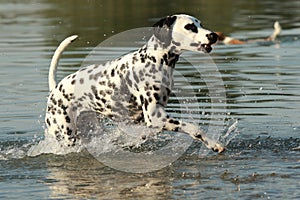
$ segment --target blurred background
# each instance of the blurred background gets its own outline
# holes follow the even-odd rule
[[[14,9],[30,7],[22,11],[23,15],[35,16],[36,21],[42,21],[47,25],[42,27],[49,38],[53,38],[54,36],[63,38],[67,35],[76,33],[92,44],[89,45],[95,45],[104,39],[104,35],[108,37],[113,34],[134,28],[150,26],[162,17],[178,13],[184,13],[192,15],[200,19],[205,27],[214,30],[219,30],[225,33],[231,33],[241,31],[247,31],[271,28],[275,20],[277,20],[284,25],[285,29],[290,29],[299,25],[299,14],[298,9],[300,5],[297,0],[290,0],[282,2],[271,0],[264,1],[254,0],[250,1],[218,0],[214,1],[198,0],[182,1],[178,0],[170,1],[143,1],[124,1],[75,0],[55,1],[37,1],[39,2],[30,1],[30,6],[26,1],[22,1],[22,5],[11,5]]]

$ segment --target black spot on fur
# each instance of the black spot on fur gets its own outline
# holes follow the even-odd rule
[[[128,72],[125,79],[128,84],[129,87],[132,87],[132,81],[129,76],[129,74]]]
[[[120,69],[121,71],[125,70],[126,65],[124,64],[122,64]]]
[[[99,84],[101,85],[105,85],[107,83],[104,81],[100,81]]]
[[[72,133],[72,131],[68,126],[67,128],[67,134],[69,137]]]
[[[144,102],[145,110],[147,111],[149,103],[147,99],[145,99]]]
[[[155,63],[156,63],[156,58],[153,56],[151,56],[150,59],[151,60]]]
[[[160,118],[161,116],[161,112],[159,111],[157,111],[157,117]]]
[[[144,104],[144,99],[142,95],[140,95],[140,98],[141,104]]]
[[[204,141],[202,135],[200,133],[199,135],[196,135],[194,136],[202,141]]]
[[[190,43],[190,46],[197,47],[199,46],[199,43]]]
[[[179,125],[181,123],[177,120],[170,119],[169,122],[170,123],[177,125]]]
[[[193,23],[185,25],[184,29],[185,28],[187,30],[189,30],[195,33],[198,33],[198,29],[196,25]]]
[[[112,77],[114,77],[115,73],[115,71],[116,70],[112,69],[111,74]]]
[[[59,99],[58,102],[57,102],[59,107],[61,107],[63,102],[62,103],[62,99]]]
[[[114,92],[111,90],[107,90],[109,89],[105,90],[106,93],[110,95]]]
[[[158,93],[155,93],[153,94],[155,99],[157,100],[155,101],[159,101],[160,99],[160,97]]]
[[[163,56],[163,61],[164,61],[167,66],[168,64],[168,56],[169,55],[165,54]],[[162,64],[163,64],[163,63],[162,62]]]
[[[151,115],[153,118],[155,115],[155,111],[153,111]]]
[[[172,41],[172,45],[173,44],[177,46],[180,46],[182,44],[179,42]]]
[[[53,104],[56,105],[57,103],[57,101],[52,97],[50,98]]]
[[[153,84],[153,88],[155,91],[159,91],[160,89],[158,86],[154,85]]]
[[[150,62],[148,62],[145,64],[145,68],[148,68],[150,66]]]
[[[93,94],[97,100],[100,100],[100,96],[98,94],[96,87],[92,85],[91,88],[91,89],[93,93]]]
[[[133,77],[136,83],[139,83],[139,79],[136,73],[135,72],[134,70],[133,72]]]
[[[163,102],[166,102],[167,100],[167,96],[164,95],[163,98]]]
[[[71,121],[69,116],[66,116],[65,119],[67,123],[71,123],[69,122]]]
[[[78,71],[82,72],[80,71],[84,71],[88,68],[86,67],[82,68]]]
[[[168,16],[166,17],[161,19],[152,26],[155,27],[161,27],[159,28],[166,26],[166,27],[170,27],[175,21],[177,18],[176,16]]]
[[[49,118],[48,119],[47,117],[46,122],[48,125],[49,127],[51,124]]]
[[[63,86],[64,85],[60,84],[59,89],[60,92],[62,92],[62,88]]]
[[[168,97],[169,96],[171,92],[172,91],[168,88],[166,88],[167,92]]]

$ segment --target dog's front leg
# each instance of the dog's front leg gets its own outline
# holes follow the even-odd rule
[[[218,141],[215,141],[208,137],[206,133],[200,127],[193,124],[179,121],[180,125],[179,131],[182,132],[189,134],[191,136],[195,139],[199,140],[202,142],[209,148],[216,152],[222,153],[225,149],[222,144],[218,143]]]
[[[170,117],[165,111],[163,106],[154,101],[150,102],[146,99],[144,100],[149,103],[143,106],[143,112],[147,126],[150,126],[162,129],[163,130],[175,131],[182,132],[188,134],[195,139],[199,140],[202,142],[209,148],[216,152],[222,153],[225,149],[222,145],[215,141],[209,138],[207,135],[200,127],[190,123],[186,123],[176,119]]]

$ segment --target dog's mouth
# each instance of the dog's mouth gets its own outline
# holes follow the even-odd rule
[[[205,44],[197,43],[191,43],[190,46],[198,48],[197,49],[197,51],[203,51],[205,53],[210,53],[212,49],[211,45],[212,43]]]
[[[200,50],[206,53],[210,53],[212,49],[211,44],[201,44],[198,49],[199,50]]]

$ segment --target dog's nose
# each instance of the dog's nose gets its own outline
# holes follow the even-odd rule
[[[218,36],[216,33],[212,32],[212,33],[206,35],[211,44],[216,43],[217,42]]]

